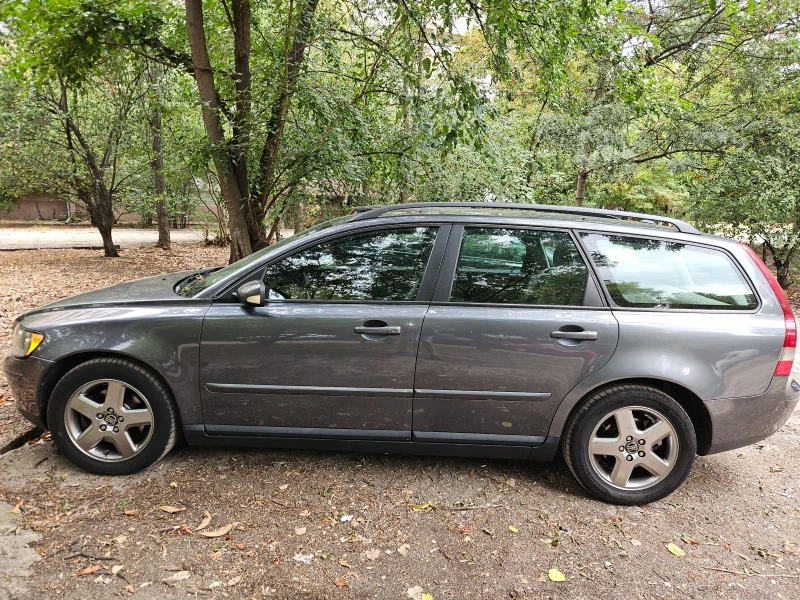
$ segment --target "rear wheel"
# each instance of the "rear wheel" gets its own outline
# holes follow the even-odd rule
[[[91,472],[113,475],[137,472],[150,466],[164,456],[174,445],[177,435],[177,412],[170,395],[158,378],[136,363],[122,359],[103,358],[88,361],[69,371],[56,386],[51,396],[48,408],[48,421],[54,441],[64,455],[77,465]]]
[[[660,390],[640,385],[620,385],[601,391],[590,398],[578,409],[568,427],[562,448],[565,460],[578,481],[593,495],[607,502],[630,505],[652,502],[668,495],[680,486],[690,472],[696,452],[696,436],[689,416],[675,400]]]

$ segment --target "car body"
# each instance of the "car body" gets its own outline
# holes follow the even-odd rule
[[[50,397],[68,373],[90,360],[121,359],[146,371],[174,404],[179,429],[190,444],[358,450],[541,460],[552,459],[585,402],[611,388],[651,389],[675,401],[689,419],[696,454],[710,454],[751,444],[776,432],[794,411],[800,388],[790,375],[796,332],[786,298],[752,250],[730,239],[699,233],[686,223],[658,216],[574,208],[507,204],[429,203],[363,209],[308,230],[222,269],[169,274],[123,283],[49,304],[17,318],[19,337],[33,331],[43,339],[27,356],[6,355],[3,366],[22,415],[47,429]],[[652,426],[665,416],[655,396],[651,404],[635,404],[636,418]],[[611,501],[640,502],[656,497],[622,487]],[[675,429],[673,450],[690,446]],[[620,415],[605,424],[620,427],[609,439],[621,439]],[[76,439],[86,426],[79,416],[73,425]],[[642,490],[656,485],[642,475]]]

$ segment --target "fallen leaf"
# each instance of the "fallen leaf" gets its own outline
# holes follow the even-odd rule
[[[310,511],[306,509],[300,512],[299,515],[303,517],[307,517],[310,516]]]
[[[279,486],[279,489],[283,491],[284,490],[286,490],[289,486],[289,484],[283,484]]]
[[[379,549],[375,548],[368,550],[365,553],[366,558],[370,560],[374,560],[378,558],[379,557],[381,553]]]
[[[121,571],[124,568],[123,565],[114,565],[113,567],[112,565],[111,572],[114,576],[115,575]]]
[[[412,505],[412,511],[419,512],[419,511],[430,512],[437,508],[435,504],[430,501],[425,502],[427,503],[416,505]]]
[[[169,483],[169,487],[172,488],[176,488],[178,487],[178,483],[174,481],[173,481]]]
[[[205,511],[202,519],[198,526],[194,528],[195,533],[196,532],[206,528],[210,524],[211,520],[211,516],[209,512]]]
[[[682,542],[683,541],[688,544],[695,545],[700,545],[700,542],[692,538],[686,534],[681,535]]]
[[[547,581],[547,577],[545,573],[541,572],[538,578],[538,582],[542,582],[543,583]]]
[[[127,585],[124,589],[131,594],[133,594],[135,591],[133,585]]]
[[[206,538],[214,538],[223,536],[229,533],[234,527],[238,523],[230,523],[215,530],[209,531],[203,531],[197,534],[198,536]]]
[[[410,600],[422,600],[433,599],[429,594],[426,594],[421,586],[415,586],[407,589],[407,595]]]
[[[512,532],[514,533],[518,533],[519,531],[517,527],[513,525],[510,525],[508,529]]]
[[[80,570],[72,575],[78,577],[88,575],[94,573],[100,569],[100,565],[91,565]]]
[[[345,567],[349,569],[352,569],[352,566],[344,559],[340,559],[338,562],[339,565]]]
[[[334,584],[338,587],[344,588],[349,587],[346,579],[342,576],[337,576],[334,580]]]
[[[307,528],[305,527],[297,527],[299,528],[295,528],[295,534],[298,536],[303,535],[307,532]]]
[[[231,587],[236,585],[241,582],[242,576],[237,576],[227,581],[227,586]]]
[[[191,577],[191,573],[188,571],[179,571],[161,581],[166,582],[164,583],[171,582],[176,582],[180,581],[185,580]]]
[[[678,557],[682,557],[685,555],[685,551],[673,543],[669,543],[667,546],[669,552]]]
[[[12,508],[7,511],[10,514],[20,514],[21,510],[21,505],[22,507],[23,501],[19,502]]]
[[[342,522],[346,522],[351,521],[354,517],[354,515],[345,515],[340,518],[341,523]]]
[[[410,544],[406,543],[398,547],[397,551],[400,555],[405,556],[407,555],[410,549]]]
[[[124,513],[125,516],[134,516],[137,514],[137,510],[125,510]]]
[[[172,514],[185,511],[187,507],[176,507],[167,505],[158,506],[160,510],[167,513]]]
[[[306,564],[310,564],[313,560],[314,556],[313,554],[304,554],[298,553],[293,556],[293,560]]]
[[[557,582],[565,582],[566,580],[564,573],[557,569],[553,568],[554,569],[549,569],[548,573],[548,577],[550,581]]]

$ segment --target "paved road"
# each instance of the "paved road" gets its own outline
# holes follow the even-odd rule
[[[102,249],[102,238],[96,229],[88,227],[35,227],[24,227],[0,228],[0,250],[79,248]],[[158,236],[156,229],[114,229],[112,236],[115,243],[122,248],[131,248],[143,245],[154,245]],[[195,243],[203,240],[203,231],[198,229],[171,230],[171,240],[175,243]]]

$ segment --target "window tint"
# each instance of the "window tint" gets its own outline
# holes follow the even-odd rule
[[[733,310],[751,309],[757,307],[757,299],[744,278],[727,255],[718,250],[669,241],[610,235],[582,234],[594,261],[613,301],[620,307]]]
[[[531,230],[485,228],[465,228],[450,301],[462,302],[551,305],[581,305],[587,280],[587,269],[573,241],[567,233]]]
[[[336,239],[296,253],[267,268],[264,279],[270,299],[415,301],[438,228],[419,227],[366,232]]]

